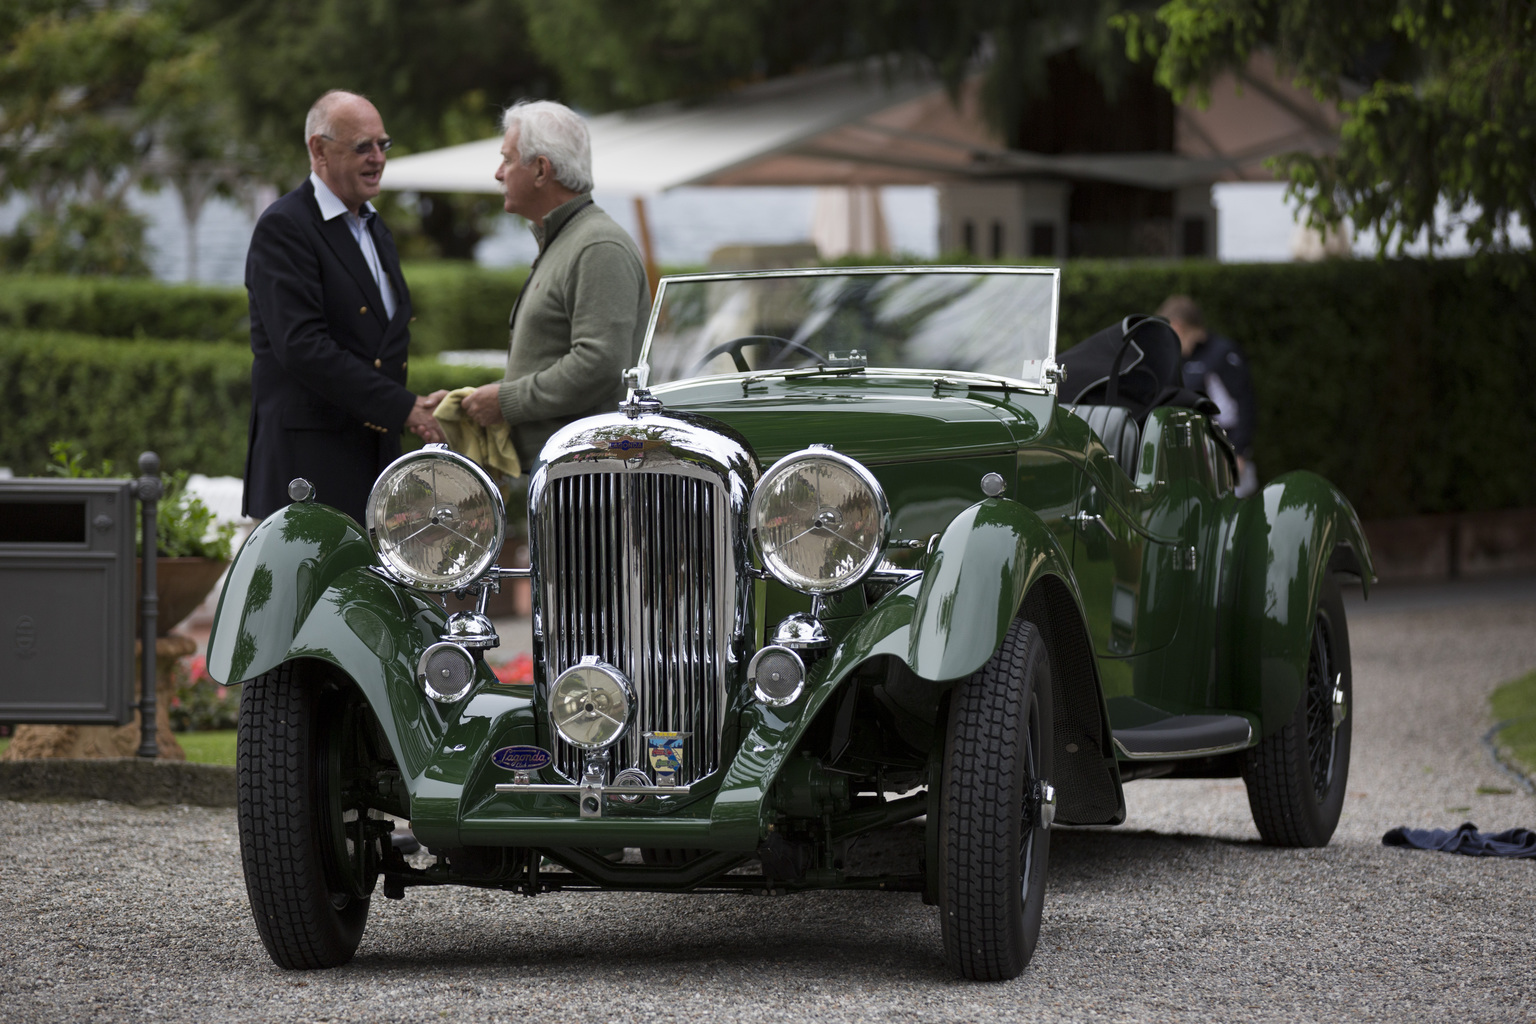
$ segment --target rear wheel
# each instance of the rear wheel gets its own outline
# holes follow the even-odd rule
[[[237,757],[237,811],[243,868],[252,912],[264,946],[275,963],[285,968],[310,969],[338,966],[350,961],[361,939],[391,822],[371,816],[366,795],[373,771],[375,735],[370,711],[356,689],[314,666],[290,662],[245,684],[241,697]]]
[[[1026,967],[1036,947],[1044,902],[1049,844],[1049,817],[1055,805],[1049,782],[1052,737],[1051,672],[1043,641],[1035,625],[1016,619],[997,653],[981,670],[959,683],[953,693],[942,773],[938,843],[941,888],[939,900],[946,960],[959,974],[978,981],[1015,978]]]
[[[1277,846],[1314,847],[1327,845],[1338,823],[1344,799],[1350,758],[1352,690],[1348,633],[1339,586],[1331,574],[1325,578],[1314,622],[1303,693],[1290,722],[1247,753],[1243,772],[1253,818],[1264,842]]]

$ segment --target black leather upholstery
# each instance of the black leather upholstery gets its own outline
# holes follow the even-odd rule
[[[1062,405],[1061,409],[1074,413],[1084,419],[1102,441],[1116,462],[1128,476],[1134,478],[1140,451],[1141,430],[1130,409],[1120,406],[1088,405]]]

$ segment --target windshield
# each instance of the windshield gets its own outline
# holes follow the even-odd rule
[[[975,373],[1040,382],[1046,361],[1054,357],[1059,272],[1052,268],[837,269],[730,275],[701,275],[663,279],[642,356],[652,385],[704,375],[772,371],[820,365],[918,369]]]

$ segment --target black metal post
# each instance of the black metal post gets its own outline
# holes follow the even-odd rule
[[[141,716],[141,742],[137,752],[137,757],[154,759],[158,756],[157,733],[157,685],[156,641],[158,616],[156,515],[158,502],[163,492],[158,454],[146,451],[139,457],[138,466],[142,475],[135,483],[135,490],[142,509],[142,541],[141,570],[143,588],[141,598],[142,615],[141,620],[141,695],[137,706]]]

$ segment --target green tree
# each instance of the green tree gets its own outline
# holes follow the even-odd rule
[[[702,98],[748,82],[852,60],[872,59],[888,74],[919,64],[935,71],[953,92],[973,71],[981,70],[983,109],[1005,138],[1015,134],[1026,104],[1044,83],[1045,56],[1073,44],[1111,88],[1127,67],[1121,39],[1109,27],[1109,17],[1131,6],[1149,6],[1139,0],[849,0],[831,5],[821,0],[654,0],[640,5],[626,0],[563,0],[558,4],[524,0],[531,43],[549,66],[558,69],[571,101],[598,109],[622,108],[666,100]]]
[[[1155,56],[1158,80],[1177,95],[1202,94],[1221,71],[1240,67],[1260,47],[1271,50],[1296,83],[1339,105],[1345,119],[1337,152],[1321,156],[1294,154],[1277,161],[1314,227],[1338,227],[1346,217],[1356,228],[1376,231],[1382,253],[1425,239],[1432,248],[1441,245],[1455,226],[1464,226],[1470,243],[1484,251],[1508,248],[1515,223],[1536,227],[1536,2],[1528,0],[1170,0],[1153,12],[1118,17],[1131,56]],[[1443,201],[1452,210],[1451,224],[1436,224],[1436,208]]]
[[[238,162],[229,159],[233,138],[218,122],[223,92],[213,40],[186,33],[180,0],[19,0],[0,13],[0,196],[22,191],[32,206],[10,248],[30,270],[146,275],[144,220],[127,208],[126,195],[135,184],[154,189],[163,180],[178,188],[193,227],[207,193],[239,179]],[[215,185],[209,184],[211,164],[222,160]]]
[[[287,188],[309,173],[302,133],[305,114],[316,98],[328,89],[341,88],[366,95],[376,104],[396,144],[395,155],[480,139],[494,133],[499,108],[524,95],[552,95],[554,80],[527,47],[522,8],[516,0],[440,0],[431,4],[407,0],[192,0],[193,25],[218,39],[236,98],[236,116],[241,129],[262,151],[267,178]],[[467,259],[500,205],[493,197],[428,196],[419,205],[420,225],[440,255]]]

